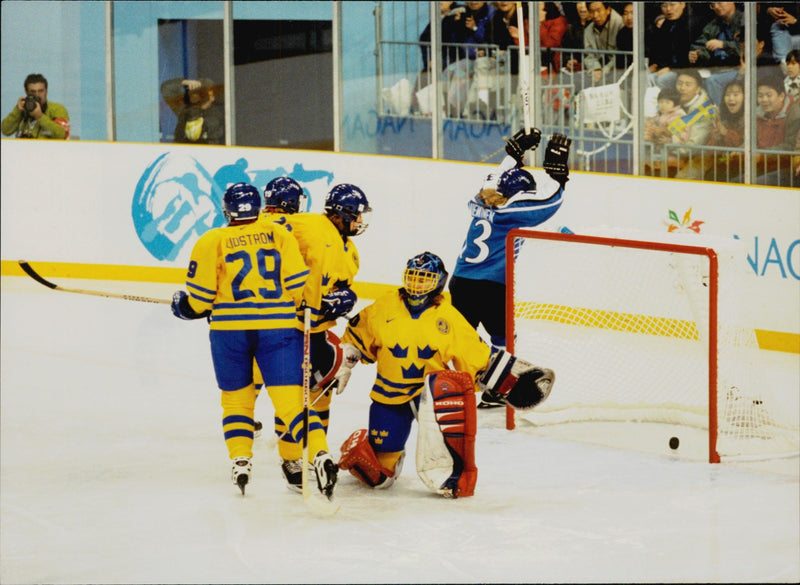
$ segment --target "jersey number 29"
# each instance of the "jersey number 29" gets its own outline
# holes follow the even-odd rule
[[[231,263],[242,260],[242,265],[237,274],[231,281],[233,297],[237,301],[255,297],[257,292],[259,296],[265,299],[276,299],[282,297],[281,274],[281,256],[275,249],[257,249],[255,254],[256,266],[259,275],[264,280],[264,284],[272,284],[272,287],[259,287],[255,290],[242,288],[243,281],[253,269],[253,262],[250,254],[246,251],[242,250],[225,256],[226,263]]]

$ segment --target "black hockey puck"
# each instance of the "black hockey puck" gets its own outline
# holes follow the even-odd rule
[[[674,450],[678,448],[679,446],[679,439],[676,437],[671,437],[669,441],[669,447]]]

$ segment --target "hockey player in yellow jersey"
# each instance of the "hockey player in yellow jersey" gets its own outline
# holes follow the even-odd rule
[[[334,186],[325,197],[324,213],[300,213],[305,207],[305,195],[299,183],[290,177],[278,177],[269,182],[264,191],[265,206],[262,221],[275,221],[286,226],[295,237],[310,272],[304,294],[304,299],[312,314],[311,335],[312,383],[311,402],[323,428],[327,432],[332,391],[335,384],[334,375],[341,363],[342,354],[338,337],[331,331],[338,317],[346,315],[355,305],[357,298],[351,287],[359,268],[358,251],[352,238],[364,232],[368,226],[371,210],[366,196],[358,186],[346,183]],[[287,431],[284,419],[276,415],[275,431],[279,439],[278,448],[282,461],[282,470],[290,489],[300,491],[301,471],[301,447]]]
[[[266,374],[264,382],[276,411],[283,420],[289,421],[289,431],[296,441],[303,441],[304,424],[302,383],[303,337],[297,317],[297,310],[302,304],[309,271],[302,257],[296,240],[286,228],[275,223],[258,221],[261,199],[258,189],[246,183],[237,183],[227,189],[223,198],[223,210],[230,225],[210,230],[201,236],[193,248],[186,279],[186,291],[177,291],[173,297],[172,311],[180,319],[209,318],[211,353],[221,397],[223,431],[230,458],[233,462],[232,480],[244,493],[252,472],[254,422],[253,415],[256,397],[253,375],[254,359]],[[329,498],[332,494],[338,470],[328,452],[326,436],[317,417],[311,412],[309,419],[308,443],[320,490]]]
[[[554,378],[552,370],[534,366],[501,350],[492,350],[442,293],[448,275],[438,255],[426,252],[409,259],[403,275],[403,287],[383,295],[351,318],[342,339],[344,362],[337,376],[341,387],[346,383],[353,365],[358,361],[377,364],[376,378],[370,392],[369,429],[355,431],[343,444],[339,465],[373,488],[390,487],[400,473],[412,424],[418,415],[421,398],[427,395],[448,449],[451,463],[442,483],[425,476],[426,453],[420,454],[420,444],[425,443],[423,450],[438,441],[424,437],[421,422],[417,444],[417,470],[426,485],[446,496],[455,497],[472,495],[477,475],[472,448],[476,428],[475,383],[516,408],[531,408],[547,397]]]

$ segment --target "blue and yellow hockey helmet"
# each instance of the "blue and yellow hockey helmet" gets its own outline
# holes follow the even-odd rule
[[[223,213],[228,221],[235,220],[257,219],[261,208],[261,197],[257,188],[247,183],[241,182],[232,185],[227,188],[223,197]]]
[[[295,180],[289,177],[283,176],[271,180],[266,186],[264,192],[265,207],[273,207],[281,209],[289,214],[297,213],[306,207],[306,196],[300,184]]]

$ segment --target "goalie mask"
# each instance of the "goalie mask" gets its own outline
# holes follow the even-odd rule
[[[536,184],[534,178],[528,171],[518,168],[513,168],[502,174],[497,184],[496,190],[505,197],[509,198],[521,192],[536,192]]]
[[[264,192],[265,207],[272,207],[279,208],[289,214],[293,214],[305,209],[307,197],[299,183],[290,177],[277,177],[269,182],[266,186]]]
[[[366,196],[362,190],[355,185],[345,183],[334,186],[325,197],[324,209],[327,213],[337,215],[342,218],[344,225],[342,236],[354,236],[362,234],[368,227],[372,209],[370,207]]]
[[[431,301],[443,291],[448,275],[443,262],[437,255],[427,251],[410,259],[403,274],[403,286],[407,295],[407,303],[414,308],[421,309],[429,305]]]
[[[233,220],[249,220],[258,218],[261,206],[261,197],[257,188],[247,183],[235,183],[228,187],[223,197],[223,211],[226,218],[229,222]]]

